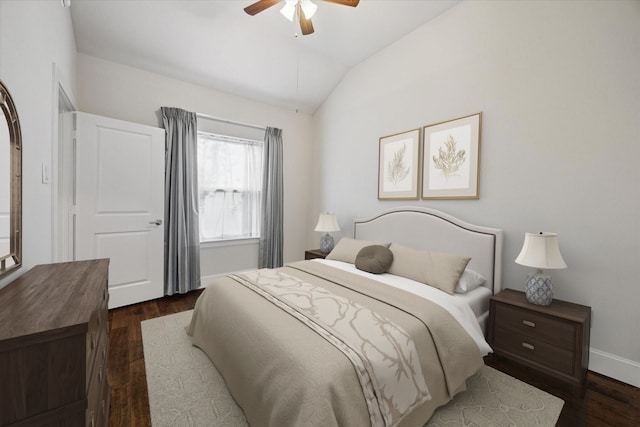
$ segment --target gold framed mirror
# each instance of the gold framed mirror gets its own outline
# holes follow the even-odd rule
[[[22,266],[22,157],[22,144],[20,124],[14,102],[6,86],[0,80],[0,107],[3,113],[0,119],[0,277]]]

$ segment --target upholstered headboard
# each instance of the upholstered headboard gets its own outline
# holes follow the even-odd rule
[[[428,208],[412,207],[402,207],[387,210],[370,218],[358,219],[354,221],[354,239],[381,241],[395,243],[419,249],[453,253],[471,257],[468,267],[480,273],[487,278],[486,286],[495,294],[501,290],[501,270],[503,235],[502,230],[475,225],[468,223],[443,212]]]

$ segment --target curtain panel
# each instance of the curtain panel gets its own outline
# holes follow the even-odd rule
[[[263,150],[263,167],[261,227],[261,237],[259,243],[259,268],[274,268],[283,266],[283,156],[282,129],[267,127],[265,133]]]
[[[200,287],[200,257],[197,165],[197,119],[195,113],[176,108],[161,107],[164,127],[166,131],[165,195],[165,260],[164,271],[165,295],[182,294]]]

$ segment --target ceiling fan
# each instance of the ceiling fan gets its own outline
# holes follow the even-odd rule
[[[300,27],[303,35],[313,34],[314,30],[311,20],[317,9],[317,5],[310,0],[284,0],[285,4],[280,12],[288,19],[293,22],[294,16],[298,16]],[[245,13],[253,16],[281,2],[283,0],[260,0],[244,8]],[[359,0],[322,0],[328,2],[348,6],[355,7],[359,4]]]

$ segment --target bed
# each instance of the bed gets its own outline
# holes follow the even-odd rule
[[[401,207],[388,210],[372,217],[354,221],[354,239],[398,242],[411,247],[468,255],[471,259],[467,268],[482,275],[486,280],[477,290],[457,295],[460,299],[465,300],[476,314],[480,325],[485,335],[489,308],[489,297],[500,292],[501,286],[503,234],[502,230],[468,223],[453,216],[437,210],[417,207]]]
[[[355,221],[353,238],[342,238],[326,260],[298,261],[278,269],[265,269],[229,275],[210,284],[198,299],[188,331],[193,343],[206,353],[224,378],[229,390],[251,426],[422,426],[438,407],[445,404],[466,387],[465,380],[483,365],[482,356],[491,351],[483,336],[483,326],[486,321],[489,297],[500,289],[502,240],[501,230],[469,224],[442,212],[425,208],[410,207],[391,209],[373,217]],[[362,248],[374,248],[382,254],[393,253],[393,261],[385,274],[373,274],[360,270]],[[483,279],[476,288],[463,293],[453,291],[449,264],[456,266],[458,279],[470,270]],[[425,268],[414,259],[425,260],[437,266],[428,268],[438,283],[430,286],[420,281]]]

